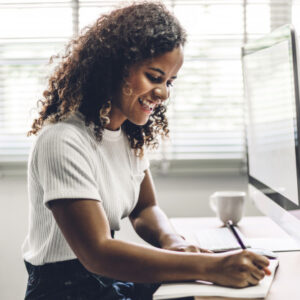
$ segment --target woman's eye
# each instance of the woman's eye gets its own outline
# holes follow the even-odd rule
[[[161,82],[161,78],[159,77],[155,77],[148,73],[146,73],[147,78],[152,82],[155,83],[160,83]]]
[[[155,83],[160,83],[162,82],[162,78],[160,77],[156,77],[148,73],[146,73],[147,78],[152,82]],[[166,83],[167,87],[173,87],[173,82],[171,81],[169,81]]]

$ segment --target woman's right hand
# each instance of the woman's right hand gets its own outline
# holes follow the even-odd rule
[[[218,255],[217,263],[215,267],[213,267],[210,273],[210,281],[225,286],[229,286],[238,288],[242,288],[251,285],[257,285],[261,279],[263,279],[265,275],[270,275],[271,271],[267,268],[269,264],[269,260],[265,257],[246,250],[240,251],[233,251],[221,254]]]

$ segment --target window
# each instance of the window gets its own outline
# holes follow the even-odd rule
[[[30,145],[32,139],[26,138],[26,133],[29,129],[34,115],[33,109],[36,105],[37,100],[41,98],[42,91],[46,84],[46,80],[47,64],[51,55],[55,54],[60,50],[67,39],[71,37],[72,33],[72,8],[69,1],[12,1],[8,2],[0,1],[0,103],[0,161],[23,161],[27,159]]]
[[[293,21],[300,28],[299,18],[300,6],[298,1],[258,0],[172,0],[164,2],[177,16],[187,31],[189,36],[185,51],[185,62],[173,89],[168,111],[171,134],[171,142],[163,142],[159,151],[152,155],[153,159],[190,160],[242,160],[244,156],[243,86],[240,53],[240,47],[246,41],[260,36],[283,24]],[[46,86],[46,78],[50,71],[47,65],[50,57],[63,49],[66,42],[80,29],[92,22],[102,13],[110,10],[121,1],[114,0],[88,1],[65,1],[61,0],[43,1],[30,0],[8,1],[0,0],[0,157],[0,161],[26,161],[32,139],[25,137],[34,117],[36,104]]]

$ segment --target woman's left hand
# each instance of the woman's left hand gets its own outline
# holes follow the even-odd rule
[[[180,236],[171,237],[168,237],[164,242],[162,248],[166,250],[185,252],[204,253],[213,253],[212,251],[205,249],[200,248],[197,244],[187,241],[184,237]]]

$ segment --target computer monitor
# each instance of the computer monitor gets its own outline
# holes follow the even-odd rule
[[[248,168],[248,180],[249,196],[260,210],[277,223],[296,240],[300,242],[300,150],[299,146],[300,126],[300,110],[299,93],[298,70],[297,38],[293,25],[285,25],[262,38],[247,44],[242,49],[242,59],[246,105],[246,125]]]

